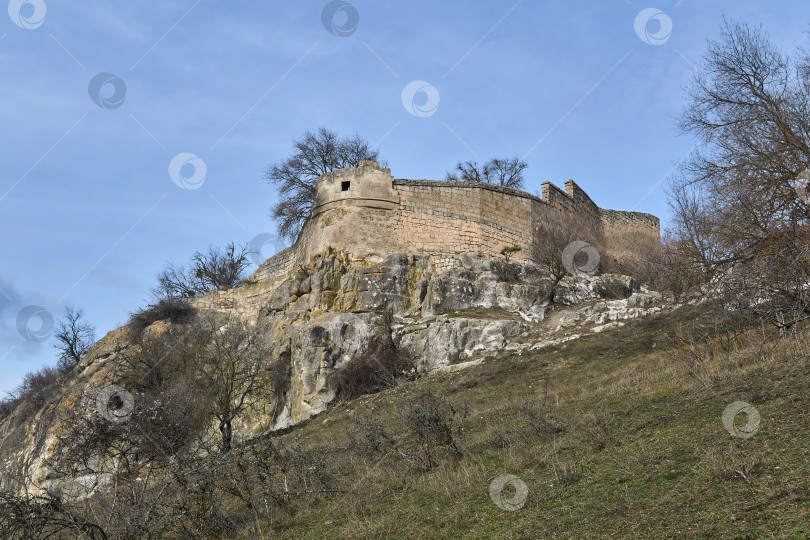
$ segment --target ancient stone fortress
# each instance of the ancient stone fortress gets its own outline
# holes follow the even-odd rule
[[[365,162],[359,167],[335,171],[320,178],[312,214],[295,244],[264,262],[244,286],[198,296],[191,300],[195,307],[262,323],[271,347],[268,360],[290,368],[284,393],[263,392],[256,414],[247,415],[234,425],[235,441],[295,425],[325,410],[336,395],[329,376],[357,355],[370,342],[393,338],[413,354],[420,374],[463,369],[502,355],[522,354],[623,325],[622,321],[661,312],[661,294],[642,289],[633,278],[611,274],[567,277],[558,283],[531,264],[514,265],[518,273],[508,273],[499,252],[506,246],[521,246],[514,259],[530,262],[539,224],[575,226],[601,229],[601,256],[632,257],[645,242],[660,242],[658,219],[651,215],[599,209],[573,181],[567,181],[565,193],[548,182],[542,185],[542,199],[521,191],[488,184],[395,179],[376,163]],[[109,333],[85,355],[73,381],[12,439],[20,444],[0,446],[0,485],[18,477],[29,478],[28,492],[70,492],[75,484],[85,486],[92,477],[70,478],[57,473],[62,455],[59,438],[84,424],[70,421],[74,410],[97,401],[100,389],[115,379],[133,344],[124,328]],[[606,292],[620,290],[622,298],[608,299]],[[469,308],[481,308],[484,313],[470,314]],[[158,321],[155,330],[166,327],[166,321]],[[544,325],[548,311],[555,313]]]
[[[513,258],[527,262],[531,257],[535,232],[544,220],[552,219],[582,223],[582,218],[595,225],[602,235],[602,255],[620,260],[632,257],[641,246],[660,242],[659,218],[645,213],[600,209],[572,179],[565,182],[565,192],[549,182],[542,183],[542,199],[520,190],[484,183],[394,179],[389,170],[367,160],[358,167],[339,170],[324,175],[319,179],[311,216],[294,245],[267,260],[254,275],[254,279],[268,279],[288,273],[296,263],[305,263],[329,246],[344,251],[354,258],[381,259],[392,253],[429,255],[439,271],[453,262],[459,253],[474,252],[497,256],[504,247],[516,245],[522,249]]]

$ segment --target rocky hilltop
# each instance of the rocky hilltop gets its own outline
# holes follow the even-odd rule
[[[330,377],[373,343],[391,343],[408,352],[411,376],[458,369],[506,354],[517,354],[579,337],[661,309],[661,296],[642,287],[631,277],[607,274],[595,277],[571,271],[572,277],[556,278],[533,262],[551,234],[586,230],[600,241],[607,262],[635,260],[646,247],[660,246],[658,218],[645,214],[601,209],[570,179],[564,191],[544,182],[542,198],[514,189],[480,183],[393,179],[389,170],[371,161],[325,175],[319,179],[310,217],[293,246],[268,259],[239,288],[213,291],[190,300],[192,311],[223,316],[194,350],[202,350],[230,327],[248,325],[262,342],[261,359],[251,361],[251,369],[272,374],[251,397],[250,414],[235,415],[217,427],[212,417],[200,418],[198,431],[219,429],[227,443],[221,450],[258,435],[291,427],[322,412],[335,400],[336,390]],[[75,459],[61,456],[83,446],[82,437],[107,436],[108,425],[88,430],[85,421],[115,394],[125,407],[138,404],[143,414],[174,414],[166,409],[170,395],[147,395],[123,375],[143,356],[151,336],[172,335],[173,324],[184,323],[153,316],[135,335],[125,326],[100,339],[69,375],[35,410],[15,411],[5,422],[6,435],[0,448],[0,485],[13,491],[64,492],[100,484],[99,465],[116,467],[115,463],[83,463],[83,479],[56,463]],[[166,345],[144,372],[156,376],[165,357],[181,370],[188,343]],[[199,386],[211,373],[181,374]],[[222,351],[216,351],[211,369],[219,369]],[[100,456],[120,442],[112,435]],[[596,250],[580,238],[571,244]],[[133,445],[136,449],[151,436],[147,433]],[[514,257],[501,256],[505,248]]]
[[[568,277],[556,283],[533,266],[479,254],[461,254],[444,260],[440,269],[429,256],[396,254],[352,259],[344,252],[328,248],[292,271],[269,278],[262,267],[242,287],[225,291],[214,291],[191,302],[201,312],[212,311],[240,317],[251,324],[265,324],[271,344],[269,362],[287,366],[282,392],[267,387],[257,411],[234,426],[235,441],[297,424],[325,410],[336,396],[327,375],[339,369],[370,341],[392,338],[413,353],[420,374],[457,369],[484,361],[497,361],[499,354],[532,350],[623,324],[622,319],[639,317],[662,310],[661,296],[638,285],[632,278],[615,275]],[[124,327],[101,338],[71,375],[71,380],[28,422],[16,425],[13,417],[7,421],[7,433],[1,451],[4,487],[13,487],[13,480],[24,476],[31,491],[67,489],[76,479],[61,478],[51,465],[59,456],[59,438],[76,428],[71,419],[94,407],[100,390],[116,382],[121,361],[133,346]],[[162,331],[171,323],[158,320],[147,331]]]

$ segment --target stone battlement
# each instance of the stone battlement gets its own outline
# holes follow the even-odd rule
[[[296,262],[305,263],[314,255],[329,247],[345,251],[352,257],[385,256],[391,253],[428,254],[438,259],[464,252],[478,252],[497,257],[503,247],[516,245],[523,249],[514,256],[519,260],[528,260],[531,256],[534,234],[543,219],[567,220],[582,216],[600,229],[606,254],[618,260],[632,257],[642,245],[661,242],[659,218],[649,214],[600,209],[573,180],[566,181],[564,191],[550,182],[542,183],[542,198],[520,190],[484,183],[450,181],[394,179],[390,170],[372,162],[364,162],[358,167],[339,170],[323,175],[319,180],[311,215],[294,246],[283,251],[262,264],[254,278],[267,279],[289,270]]]

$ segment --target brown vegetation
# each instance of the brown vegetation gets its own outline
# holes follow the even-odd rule
[[[727,21],[720,40],[712,41],[689,89],[689,104],[682,116],[681,129],[699,138],[699,145],[670,186],[670,202],[674,215],[674,239],[692,274],[700,272],[715,292],[724,296],[730,308],[750,310],[759,320],[787,329],[810,316],[810,203],[798,188],[798,182],[806,176],[810,161],[810,58],[806,52],[793,57],[777,49],[761,27]]]
[[[345,364],[331,373],[328,379],[330,387],[335,390],[336,401],[347,401],[364,395],[378,392],[397,385],[400,381],[413,380],[417,377],[416,365],[411,351],[401,347],[392,337],[390,314],[386,312],[381,330],[384,338],[369,342]]]

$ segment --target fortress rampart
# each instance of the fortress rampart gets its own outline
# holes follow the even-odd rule
[[[270,258],[258,268],[254,279],[268,279],[290,270],[296,262],[304,262],[329,246],[346,251],[353,257],[385,256],[391,253],[422,254],[431,255],[437,265],[442,266],[447,259],[461,252],[479,252],[495,256],[506,246],[518,245],[522,250],[513,257],[518,260],[530,260],[533,239],[539,223],[549,219],[575,222],[574,218],[592,223],[602,233],[604,255],[620,260],[632,257],[641,246],[660,242],[660,226],[658,218],[649,214],[600,209],[572,179],[565,182],[565,192],[549,182],[542,183],[542,198],[518,190],[485,183],[394,179],[389,170],[373,162],[363,162],[360,167],[343,169],[326,174],[319,179],[311,216],[294,245]]]

